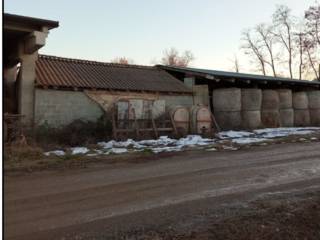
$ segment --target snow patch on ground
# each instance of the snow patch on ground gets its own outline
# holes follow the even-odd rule
[[[53,155],[60,156],[64,156],[65,154],[66,153],[62,150],[56,150],[52,151],[46,152],[43,154],[47,156]]]
[[[102,149],[95,149],[91,150],[85,147],[78,147],[70,148],[72,155],[79,154],[86,154],[86,156],[96,156],[104,154],[108,155],[111,154],[120,154],[148,150],[154,153],[181,151],[188,148],[204,148],[208,151],[215,151],[217,146],[219,146],[225,150],[238,150],[239,148],[228,145],[232,143],[241,145],[257,143],[265,144],[275,138],[286,137],[292,135],[307,135],[315,132],[316,131],[320,131],[320,127],[311,127],[307,128],[270,128],[254,130],[250,132],[248,131],[224,131],[217,134],[215,138],[204,138],[198,135],[189,135],[183,138],[177,139],[173,139],[166,136],[161,136],[157,139],[136,141],[132,139],[128,139],[125,141],[117,141],[113,140],[106,142],[100,142],[96,144]],[[66,154],[63,150],[59,150],[43,153],[47,156],[53,154],[58,156],[62,156]],[[317,138],[311,138],[311,140],[317,140]]]
[[[263,138],[271,138],[284,137],[292,135],[304,135],[311,134],[315,131],[319,131],[320,129],[320,128],[312,127],[310,128],[270,128],[255,130],[253,132]]]
[[[262,138],[234,138],[236,139],[232,139],[232,141],[233,143],[242,144],[259,143],[260,142],[268,141],[268,139]]]
[[[254,133],[245,131],[223,131],[217,134],[217,136],[221,139],[234,138],[249,137],[254,135]]]
[[[71,154],[74,155],[81,154],[85,154],[89,152],[90,150],[88,148],[84,147],[73,147],[75,148],[71,148],[71,152],[72,150]]]

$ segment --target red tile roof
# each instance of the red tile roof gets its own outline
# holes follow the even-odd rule
[[[117,64],[64,58],[44,55],[39,55],[36,65],[36,85],[46,87],[73,88],[93,89],[120,90],[143,91],[191,93],[190,89],[186,87],[183,83],[165,71],[156,67]]]

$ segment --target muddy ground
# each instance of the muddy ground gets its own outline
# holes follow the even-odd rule
[[[220,240],[230,239],[235,240],[299,240],[316,240],[320,239],[320,190],[307,192],[290,194],[280,193],[267,196],[251,201],[244,205],[236,205],[225,207],[214,212],[207,213],[203,216],[194,216],[198,220],[188,225],[189,229],[185,229],[184,233],[172,226],[163,226],[159,229],[136,229],[132,231],[117,233],[109,239],[120,239],[127,240],[131,239],[162,240],[207,240],[211,239]]]
[[[92,163],[83,168],[78,168],[35,171],[16,174],[6,173],[4,180],[4,225],[5,239],[49,239],[192,239],[319,239],[320,152],[319,142],[297,142],[245,148],[235,151],[189,151],[171,155],[151,155],[147,161],[124,161],[118,164],[99,162]]]

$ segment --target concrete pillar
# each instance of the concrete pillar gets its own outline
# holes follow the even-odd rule
[[[4,103],[3,101],[4,111],[6,113],[10,113],[12,114],[17,112],[16,90],[15,88],[17,71],[17,66],[13,66],[15,67],[4,67],[3,72],[3,97]]]
[[[21,64],[20,73],[18,81],[19,81],[18,104],[18,113],[24,115],[23,121],[25,125],[29,127],[33,126],[34,112],[34,91],[36,74],[35,71],[35,65],[38,55],[36,51],[35,53],[31,54],[24,54],[20,55]]]

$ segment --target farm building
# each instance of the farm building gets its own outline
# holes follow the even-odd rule
[[[143,104],[137,108],[145,108],[146,102],[151,101],[162,100],[163,108],[173,105],[180,105],[189,106],[193,105],[193,97],[190,89],[177,79],[165,71],[159,68],[146,66],[130,65],[107,63],[39,55],[36,65],[35,94],[35,105],[34,124],[39,125],[46,123],[52,126],[57,126],[66,125],[77,119],[92,121],[96,121],[104,112],[108,112],[112,108],[114,103],[120,100],[128,100],[139,99],[145,101],[139,102]]]
[[[76,120],[97,121],[101,116],[105,116],[116,109],[118,118],[137,119],[150,119],[166,114],[179,106],[183,108],[178,116],[177,123],[183,125],[188,132],[191,128],[187,122],[192,120],[192,112],[196,112],[194,105],[207,106],[206,118],[204,122],[208,121],[208,115],[213,113],[221,129],[248,129],[264,127],[320,126],[320,82],[300,80],[209,70],[158,65],[154,66],[142,66],[107,63],[42,55],[38,55],[38,50],[45,45],[46,38],[51,29],[58,27],[59,23],[55,21],[27,17],[9,14],[4,14],[4,83],[5,113],[23,117],[24,125],[30,127],[46,124],[52,127],[66,126]]]
[[[214,114],[219,125],[224,129],[248,129],[264,127],[274,127],[313,126],[320,126],[320,82],[303,80],[238,73],[220,71],[201,69],[158,65],[159,68],[163,69],[183,82],[192,89],[194,100],[194,104],[204,104],[208,106]]]

